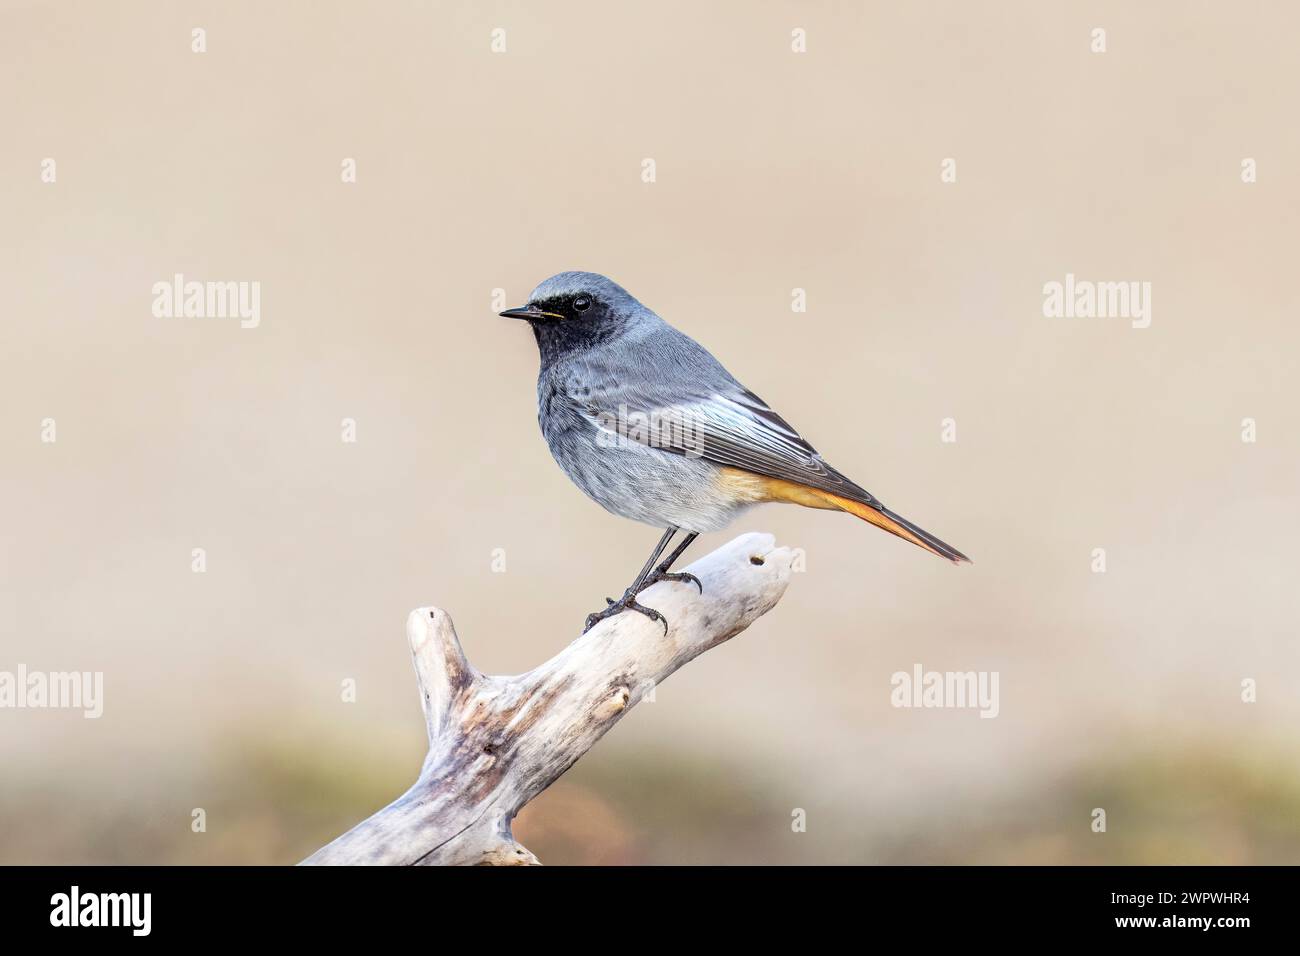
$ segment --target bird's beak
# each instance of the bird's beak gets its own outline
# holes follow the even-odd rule
[[[503,317],[533,321],[549,319],[562,319],[564,316],[543,311],[532,305],[509,309],[498,314]]]

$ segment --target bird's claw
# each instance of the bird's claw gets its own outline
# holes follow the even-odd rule
[[[656,569],[647,578],[638,590],[638,592],[660,581],[687,582],[695,584],[702,596],[703,591],[702,584],[696,575],[686,572],[672,572]]]
[[[625,610],[634,610],[663,625],[665,636],[668,631],[668,623],[665,617],[658,611],[640,604],[635,599],[636,592],[629,590],[618,602],[607,598],[608,607],[600,612],[595,612],[587,616],[583,632],[584,634],[601,621],[618,614]]]

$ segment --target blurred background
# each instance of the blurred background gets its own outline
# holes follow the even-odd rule
[[[604,513],[554,466],[535,422],[536,349],[527,328],[493,315],[562,269],[602,271],[718,355],[840,468],[884,501],[975,559],[960,569],[843,515],[771,506],[693,546],[697,557],[743,530],[766,530],[807,555],[783,602],[745,633],[678,672],[516,821],[516,835],[546,863],[1300,863],[1300,666],[1296,545],[1300,532],[1295,239],[1300,213],[1295,6],[1284,3],[479,3],[0,2],[0,435],[0,669],[103,671],[105,713],[0,709],[0,863],[293,863],[395,797],[416,778],[424,733],[402,625],[410,608],[433,603],[452,613],[471,662],[486,673],[522,672],[558,651],[636,572],[659,532]],[[1000,714],[892,708],[890,675],[912,669],[999,672]],[[1152,321],[1044,318],[1043,285],[1066,277],[1151,283]],[[155,318],[152,288],[174,276],[261,283],[261,320]]]

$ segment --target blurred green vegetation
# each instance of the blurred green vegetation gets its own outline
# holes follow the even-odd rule
[[[916,830],[895,841],[881,862],[987,864],[1274,865],[1300,863],[1300,779],[1294,754],[1235,751],[1232,747],[1203,742],[1172,750],[1130,754],[1117,761],[1079,767],[1055,782],[992,807],[958,807],[939,830]],[[1092,810],[1099,807],[1106,811],[1106,833],[1094,833],[1090,828]]]
[[[856,863],[1043,864],[1294,864],[1300,861],[1300,776],[1293,753],[1240,750],[1230,742],[1201,740],[1158,752],[1134,752],[1039,779],[1006,780],[1001,790],[966,793],[959,785],[891,813],[847,803],[827,785],[825,803],[807,807],[807,832],[791,832],[791,807],[779,802],[790,786],[760,766],[669,750],[634,755],[600,746],[522,813],[515,827],[517,836],[548,864]],[[10,778],[0,786],[0,863],[150,863],[279,864],[295,862],[403,792],[415,778],[422,755],[415,741],[378,748],[373,741],[323,747],[310,738],[257,734],[225,750],[161,772],[68,784]],[[1090,827],[1093,807],[1106,809],[1107,832],[1094,834]],[[207,832],[191,832],[191,810],[205,809]],[[819,789],[809,780],[799,790]]]

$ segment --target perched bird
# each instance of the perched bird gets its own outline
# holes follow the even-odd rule
[[[685,581],[703,587],[694,575],[669,570],[698,534],[721,529],[753,504],[776,501],[848,512],[954,563],[969,562],[965,555],[885,507],[880,501],[823,461],[818,452],[760,398],[740,383],[702,346],[664,321],[612,280],[591,272],[561,272],[536,286],[526,305],[499,314],[530,323],[539,349],[538,419],[553,458],[581,490],[611,513],[666,529],[646,564],[621,599],[588,616],[586,627],[629,608],[667,625],[660,613],[636,602],[636,594],[660,580]],[[678,531],[686,535],[662,563],[656,564]]]

